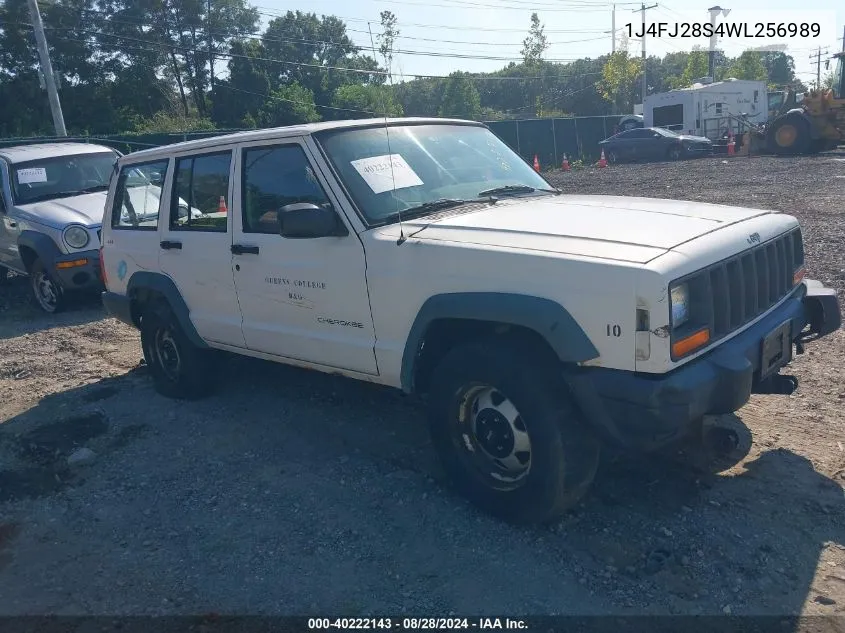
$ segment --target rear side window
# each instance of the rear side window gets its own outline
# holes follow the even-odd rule
[[[229,181],[232,152],[177,158],[170,214],[170,230],[188,230],[212,232],[226,232],[229,202]]]
[[[112,213],[111,226],[116,229],[157,230],[164,181],[168,166],[168,160],[164,159],[152,162],[128,165],[121,168],[116,186]]]

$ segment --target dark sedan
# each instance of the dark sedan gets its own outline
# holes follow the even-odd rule
[[[706,137],[682,135],[667,129],[652,127],[626,130],[600,142],[599,147],[604,150],[606,159],[611,163],[644,160],[679,160],[696,156],[710,155],[713,151],[713,142]]]

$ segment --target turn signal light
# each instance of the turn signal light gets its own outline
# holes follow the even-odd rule
[[[56,263],[56,267],[59,269],[67,269],[86,265],[89,260],[84,258],[76,260]]]
[[[793,280],[793,285],[799,284],[804,278],[806,274],[806,270],[803,266],[794,273]]]
[[[710,338],[710,334],[709,329],[703,329],[689,336],[672,343],[672,355],[677,358],[682,357],[703,346],[709,342]]]

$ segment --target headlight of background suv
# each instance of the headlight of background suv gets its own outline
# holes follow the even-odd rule
[[[676,328],[686,323],[689,317],[690,308],[689,303],[689,289],[685,282],[671,288],[670,294],[671,316],[672,327]]]
[[[71,226],[64,230],[63,238],[66,244],[72,248],[77,249],[84,248],[88,243],[90,238],[86,229],[80,226]]]

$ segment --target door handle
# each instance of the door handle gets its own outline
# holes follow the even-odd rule
[[[234,254],[259,254],[259,246],[242,245],[236,244],[231,246],[231,252]]]
[[[182,249],[182,243],[178,241],[172,241],[166,240],[160,242],[160,247],[165,250],[176,249]]]

